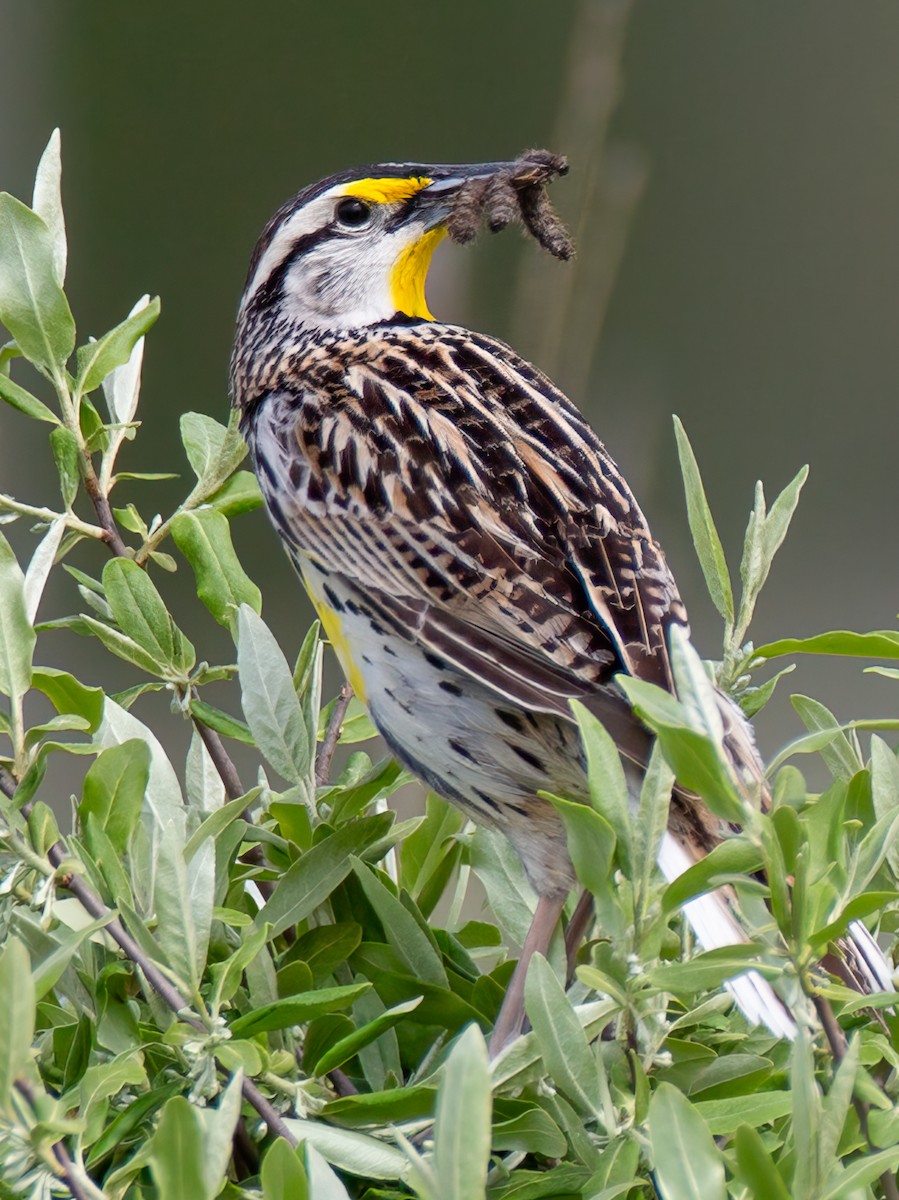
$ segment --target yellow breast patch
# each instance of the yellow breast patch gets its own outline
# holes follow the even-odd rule
[[[326,602],[322,597],[314,592],[304,574],[304,581],[308,593],[327,637],[335,652],[347,679],[355,694],[363,703],[367,703],[365,683],[361,673],[353,658],[349,642],[344,631],[340,616]]]

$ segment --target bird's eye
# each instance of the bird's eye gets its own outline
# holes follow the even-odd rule
[[[371,217],[371,210],[370,205],[360,199],[351,197],[341,200],[336,207],[336,218],[341,225],[351,228],[360,228],[367,224]]]

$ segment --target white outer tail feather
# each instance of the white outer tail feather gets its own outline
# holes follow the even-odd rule
[[[792,1040],[796,1034],[796,1026],[787,1010],[767,981],[755,971],[748,971],[728,981],[727,986],[744,1016],[754,1024],[763,1024],[776,1036]],[[721,892],[711,892],[684,903],[682,909],[703,951],[748,942],[747,934],[738,924]],[[658,864],[667,881],[671,882],[694,865],[694,861],[683,846],[670,833],[666,831],[658,855]],[[869,942],[874,941],[865,929]]]

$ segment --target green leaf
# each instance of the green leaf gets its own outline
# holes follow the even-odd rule
[[[771,699],[778,684],[782,678],[795,670],[795,664],[790,664],[778,672],[771,678],[759,686],[746,688],[736,698],[742,711],[747,718],[751,719],[759,713]]]
[[[247,745],[256,745],[249,727],[243,722],[199,699],[192,699],[189,703],[190,713],[205,725],[223,735],[239,741]]]
[[[204,1168],[205,1158],[204,1133],[196,1110],[184,1097],[176,1096],[166,1102],[157,1127],[148,1145],[150,1169],[159,1194],[169,1200],[211,1200],[216,1193],[208,1188]]]
[[[283,778],[296,783],[305,783],[311,766],[312,749],[307,728],[293,684],[292,674],[276,640],[264,622],[248,604],[241,604],[238,615],[238,664],[243,708],[246,720],[260,750]]]
[[[54,460],[58,473],[62,498],[67,511],[71,509],[78,492],[81,480],[80,469],[80,447],[74,434],[65,426],[59,426],[51,431],[49,439]]]
[[[666,760],[684,786],[700,795],[717,815],[729,821],[740,821],[742,813],[741,804],[719,749],[706,733],[691,727],[689,718],[683,706],[665,690],[653,684],[621,674],[616,679],[637,713],[657,735]]]
[[[357,1028],[351,1033],[332,1044],[311,1068],[308,1072],[314,1076],[321,1076],[341,1066],[363,1049],[401,1021],[405,1015],[418,1007],[421,1002],[421,996],[389,1008],[370,1021]]]
[[[783,1179],[778,1171],[757,1130],[748,1124],[743,1124],[736,1132],[736,1150],[739,1173],[749,1186],[754,1200],[790,1200],[790,1195]],[[783,1093],[788,1099],[790,1093]]]
[[[267,1151],[262,1163],[261,1180],[263,1200],[310,1200],[306,1173],[298,1153],[284,1138],[278,1138]]]
[[[260,1033],[305,1024],[324,1014],[343,1011],[351,1007],[355,1000],[370,988],[369,983],[336,987],[322,988],[271,1002],[238,1017],[231,1024],[231,1032],[234,1037],[241,1038],[253,1037]]]
[[[49,407],[15,382],[7,375],[0,372],[0,398],[28,417],[59,426],[60,422],[58,418]]]
[[[786,638],[757,647],[756,657],[768,659],[795,654],[817,654],[872,658],[899,659],[899,631],[885,630],[864,634],[848,631],[834,631],[807,638]]]
[[[625,873],[630,874],[633,866],[631,854],[631,814],[627,782],[619,753],[613,740],[597,718],[578,701],[571,701],[571,708],[578,725],[587,760],[589,792],[592,806],[613,828],[617,842],[619,861]]]
[[[139,337],[135,342],[127,359],[109,371],[103,381],[103,390],[111,420],[115,424],[126,426],[133,420],[138,406],[144,345],[144,337]],[[116,479],[147,479],[178,478],[170,473],[118,473]],[[135,304],[129,314],[129,319],[138,317],[151,304],[149,295],[145,294]],[[159,304],[158,298],[154,302],[158,316]],[[128,436],[127,431],[122,430],[119,436]]]
[[[818,1136],[822,1119],[821,1099],[814,1071],[814,1049],[807,1029],[800,1024],[793,1047],[790,1084],[793,1103],[792,1129],[795,1147],[795,1159],[791,1191],[797,1196],[818,1195],[821,1182]]]
[[[78,371],[77,386],[82,393],[94,391],[112,371],[128,363],[136,344],[154,324],[160,313],[160,301],[157,297],[133,311],[131,315],[99,339],[81,348],[78,353]],[[131,420],[133,413],[123,420]]]
[[[489,1061],[483,1034],[477,1026],[471,1025],[460,1036],[447,1059],[438,1092],[434,1136],[433,1166],[440,1183],[440,1200],[472,1200],[485,1194],[489,1160],[492,1100]]]
[[[770,571],[773,560],[786,535],[798,502],[800,492],[808,474],[808,467],[803,467],[778,497],[768,514],[761,482],[757,483],[755,503],[746,532],[740,570],[743,584],[743,592],[735,635],[736,642],[741,642],[751,621],[758,598]]]
[[[887,1149],[858,1159],[847,1166],[845,1170],[834,1172],[834,1181],[821,1195],[821,1200],[841,1200],[845,1197],[858,1196],[862,1190],[886,1172],[894,1172],[899,1164],[899,1146],[893,1146]]]
[[[652,968],[647,972],[654,987],[677,994],[683,993],[692,994],[699,991],[716,988],[732,977],[742,974],[751,962],[753,969],[758,969],[759,948],[751,944],[720,947],[700,954],[688,962],[672,963]]]
[[[235,516],[260,508],[263,504],[263,497],[255,476],[251,471],[239,470],[234,473],[221,487],[208,498],[207,504],[229,519]]]
[[[790,1114],[792,1110],[792,1099],[788,1091],[768,1091],[726,1098],[693,1102],[693,1106],[706,1123],[714,1137],[734,1133],[744,1122],[758,1128]]]
[[[132,560],[116,558],[108,562],[103,572],[103,586],[114,618],[124,633],[145,650],[157,664],[155,673],[164,677],[185,678],[196,662],[195,649],[173,622],[159,593],[147,574]]]
[[[198,596],[216,620],[225,627],[231,627],[240,604],[247,603],[257,614],[261,612],[262,600],[260,590],[244,571],[233,548],[228,520],[220,513],[208,507],[200,510],[179,513],[172,522],[171,531],[176,545],[190,564],[196,578]]]
[[[32,659],[35,642],[35,634],[27,614],[24,586],[24,577],[13,552],[4,536],[0,532],[0,692],[16,701],[31,687],[32,671]]]
[[[551,803],[561,818],[565,827],[568,850],[579,882],[593,894],[597,905],[597,914],[606,933],[611,936],[622,933],[625,919],[618,898],[613,869],[616,839],[614,830],[607,820],[592,807],[542,792],[540,796]]]
[[[107,623],[83,614],[77,619],[84,624],[89,632],[96,636],[110,652],[152,675],[165,677],[165,672],[156,658],[135,641]]]
[[[648,1126],[656,1186],[663,1200],[727,1200],[723,1159],[714,1142],[709,1128],[688,1100],[671,1084],[661,1082],[655,1090],[650,1103]]]
[[[367,866],[353,856],[352,861],[353,868],[367,900],[372,906],[384,930],[387,940],[407,968],[410,975],[438,987],[448,987],[447,977],[441,958],[433,943],[414,916],[388,889]]]
[[[75,340],[75,326],[67,300],[57,279],[56,268],[57,253],[54,238],[43,219],[9,194],[0,195],[0,322],[7,328],[26,357],[49,372],[58,372],[72,352]]]
[[[558,979],[544,956],[538,953],[531,959],[525,983],[525,1008],[535,1034],[540,1053],[549,1075],[583,1115],[595,1115],[600,1108],[597,1068],[584,1031]]]
[[[679,417],[674,416],[674,425],[687,505],[688,519],[696,551],[706,582],[710,596],[718,611],[728,623],[732,624],[734,619],[734,604],[731,580],[720,539],[711,514],[694,453]]]
[[[875,735],[871,738],[871,778],[872,796],[876,815],[879,820],[899,807],[899,760],[894,752],[883,739]],[[887,859],[894,876],[899,877],[899,849],[893,844],[887,851]]]
[[[323,902],[353,869],[349,856],[353,854],[361,855],[365,850],[386,836],[393,823],[393,813],[385,812],[362,818],[325,837],[293,863],[277,882],[273,894],[257,917],[257,924],[270,923],[275,937],[289,926],[304,920],[319,904]]]
[[[104,830],[117,851],[123,854],[139,819],[149,779],[150,753],[148,746],[141,739],[131,739],[102,751],[85,776],[82,802],[79,807],[79,815],[82,823],[92,814]]]
[[[204,1154],[203,1169],[207,1196],[214,1197],[219,1195],[226,1177],[233,1152],[233,1142],[236,1125],[240,1116],[242,1097],[242,1072],[236,1071],[221,1094],[217,1107],[206,1106],[195,1110],[203,1133]]]
[[[152,905],[157,917],[156,937],[166,956],[170,967],[188,987],[194,988],[198,985],[205,949],[198,941],[181,834],[176,825],[163,826],[155,842],[155,852]]]
[[[864,765],[841,728],[834,715],[821,703],[809,697],[797,694],[791,697],[791,703],[808,730],[813,734],[821,733],[833,735],[827,744],[820,746],[821,755],[835,779],[847,780],[863,769]]]
[[[732,837],[722,842],[691,867],[673,880],[664,893],[663,904],[665,912],[672,912],[692,898],[710,890],[718,884],[737,875],[748,875],[758,870],[762,864],[761,851],[747,840],[739,837]]]
[[[227,428],[204,414],[189,412],[182,415],[180,424],[182,440],[188,459],[198,481],[198,489],[203,496],[208,496],[215,492],[229,477],[246,455],[247,449],[239,430],[237,416],[233,413]]]
[[[15,935],[7,937],[0,959],[0,1010],[4,1014],[0,1024],[0,1109],[9,1113],[10,1097],[14,1083],[30,1067],[35,1023],[35,993],[29,956],[22,942]]]
[[[67,241],[61,195],[61,140],[60,131],[57,127],[53,132],[38,164],[33,191],[32,209],[44,222],[49,232],[52,246],[52,261],[54,277],[60,287],[64,285],[67,259]]]

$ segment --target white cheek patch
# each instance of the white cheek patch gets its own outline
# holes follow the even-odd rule
[[[285,315],[313,328],[344,329],[369,324],[392,317],[396,309],[390,285],[391,272],[403,250],[418,241],[424,231],[417,221],[388,234],[377,224],[345,237],[326,238],[297,257],[287,270],[283,286]],[[335,201],[345,195],[346,183],[333,187],[295,213],[283,223],[262,255],[242,305],[244,309],[261,286],[292,255],[299,240],[328,226],[334,219]]]

